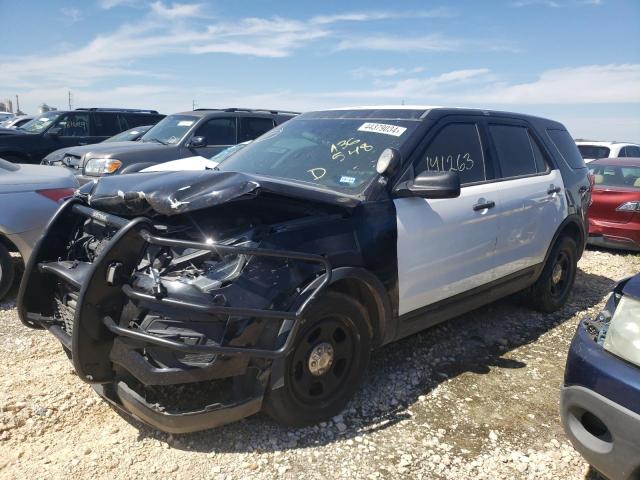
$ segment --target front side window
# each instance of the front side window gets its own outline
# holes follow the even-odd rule
[[[356,193],[363,190],[368,183],[378,175],[375,169],[380,154],[387,148],[400,148],[417,128],[418,122],[407,120],[336,118],[307,118],[303,115],[274,128],[225,160],[219,166],[219,170],[244,172],[307,183],[334,190]]]
[[[479,131],[476,123],[453,123],[442,128],[432,140],[416,166],[416,174],[426,171],[453,171],[458,173],[462,185],[486,180],[485,164]]]
[[[516,177],[544,172],[546,167],[543,155],[534,139],[532,139],[526,127],[510,125],[504,125],[490,124],[489,130],[495,146],[503,178]]]
[[[231,117],[229,118],[214,118],[205,122],[204,124],[200,126],[194,134],[194,136],[204,137],[207,146],[223,146],[236,144],[236,122],[235,118]]]
[[[33,133],[40,133],[44,131],[50,127],[55,120],[62,115],[62,112],[46,112],[21,126],[19,130],[27,131]]]
[[[60,128],[60,135],[67,137],[80,137],[89,135],[89,113],[68,113],[56,121],[55,127]]]
[[[151,128],[141,139],[144,142],[155,142],[165,144],[175,144],[179,143],[190,129],[194,126],[199,117],[188,115],[171,115],[166,117]]]

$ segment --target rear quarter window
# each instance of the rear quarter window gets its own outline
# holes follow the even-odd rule
[[[575,142],[569,133],[563,129],[547,129],[547,134],[564,160],[573,169],[578,169],[587,168]]]

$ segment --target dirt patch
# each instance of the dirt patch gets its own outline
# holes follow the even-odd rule
[[[49,334],[24,328],[19,322],[13,299],[0,304],[0,358],[5,369],[0,379],[0,478],[109,478],[120,477],[225,478],[429,478],[523,478],[576,479],[596,476],[571,446],[563,433],[558,414],[558,399],[568,347],[578,321],[586,315],[595,315],[615,281],[640,271],[640,256],[593,250],[585,252],[570,303],[558,313],[544,316],[519,306],[515,299],[507,299],[375,351],[365,383],[347,409],[331,422],[303,429],[286,429],[261,415],[215,430],[180,436],[164,435],[119,415],[78,379],[57,341]]]

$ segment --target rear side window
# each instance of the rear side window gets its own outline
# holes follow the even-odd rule
[[[252,140],[256,138],[270,130],[274,127],[274,119],[268,118],[246,117],[242,117],[239,119],[240,123],[240,132],[238,140],[239,143],[246,141]]]
[[[198,128],[194,136],[201,136],[205,138],[205,141],[208,146],[215,146],[236,145],[236,118],[214,118],[207,121]]]
[[[610,149],[606,147],[594,145],[579,145],[578,148],[581,155],[584,159],[591,159],[608,158],[610,153]]]
[[[107,137],[115,135],[121,131],[121,127],[118,121],[118,117],[116,114],[102,113],[93,113],[94,123],[94,131],[97,136],[103,136]]]
[[[150,125],[154,125],[158,122],[164,117],[162,115],[146,114],[127,113],[123,114],[120,114],[120,119],[122,127],[122,131],[139,126]]]
[[[558,129],[547,129],[547,133],[560,154],[571,168],[576,169],[585,168],[585,164],[582,156],[570,134],[566,130]]]
[[[485,164],[479,131],[476,123],[452,123],[442,128],[433,139],[427,148],[416,167],[416,174],[425,171],[453,171],[458,172],[461,184],[467,184],[486,180]]]
[[[498,159],[503,178],[515,177],[534,174],[546,171],[546,167],[543,155],[538,146],[530,136],[527,127],[511,125],[504,125],[490,124],[489,130],[498,155]]]

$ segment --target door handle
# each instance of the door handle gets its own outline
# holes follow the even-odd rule
[[[88,142],[79,142],[78,144],[79,146],[83,146],[88,145]]]
[[[557,187],[552,184],[547,191],[547,194],[551,195],[556,193],[560,193],[561,191],[561,187]]]
[[[478,211],[495,207],[495,202],[493,201],[487,201],[473,205],[473,209],[474,211]]]

